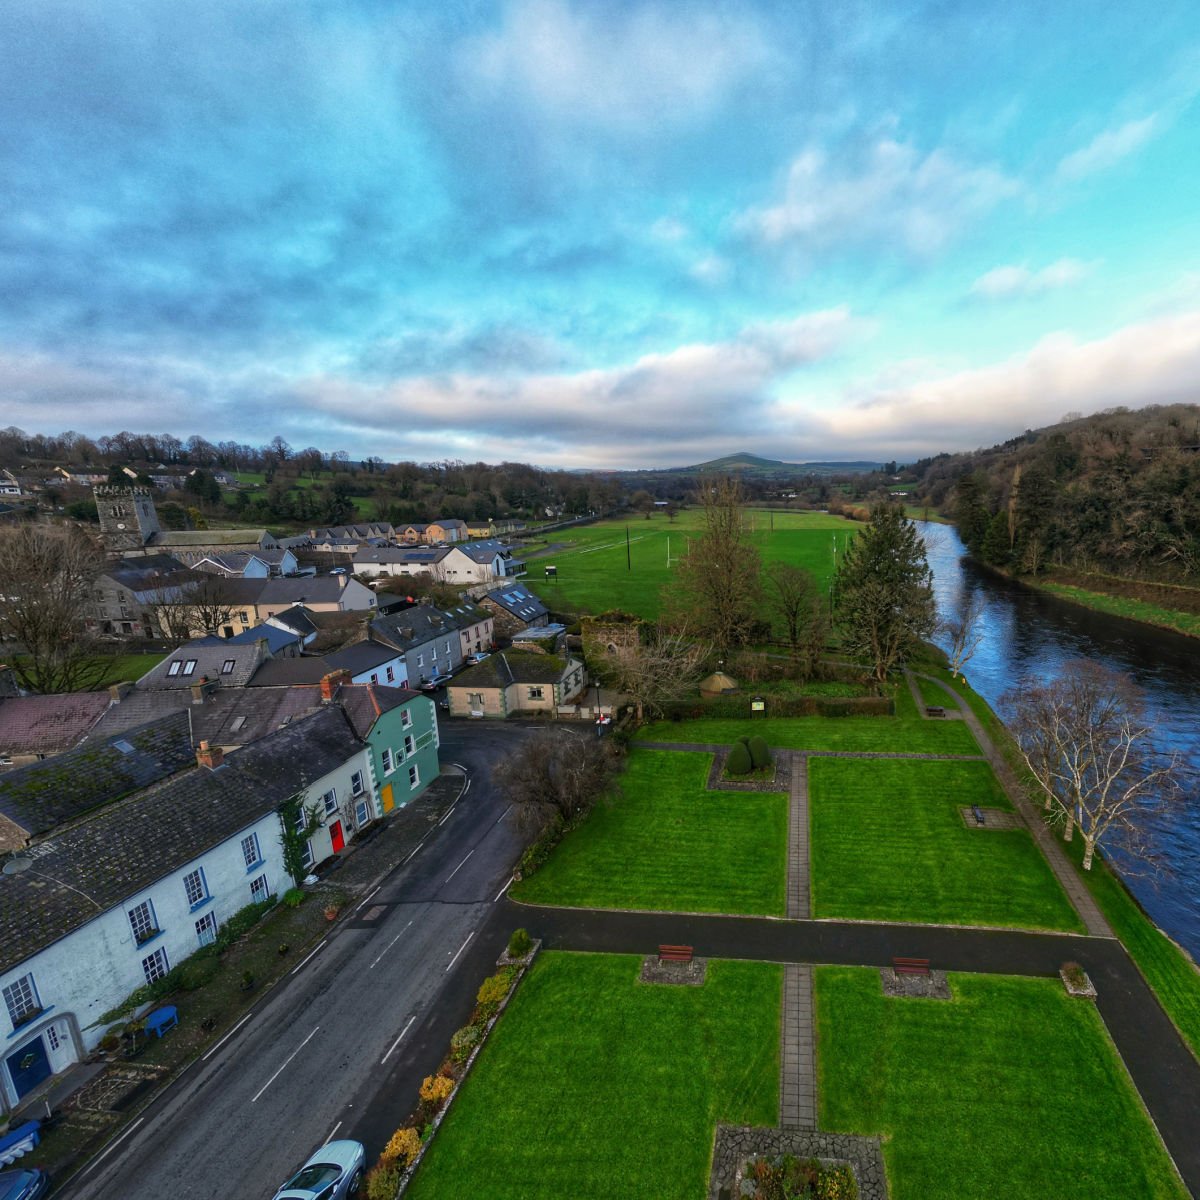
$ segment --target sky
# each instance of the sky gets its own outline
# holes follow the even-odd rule
[[[152,432],[263,444],[271,439],[393,460],[514,460],[567,468],[672,467],[744,450],[789,461],[914,458],[991,444],[1072,414],[1200,397],[1200,6],[1191,0],[1155,4],[789,0],[773,3],[323,0],[9,0],[0,7],[0,423],[35,432]]]

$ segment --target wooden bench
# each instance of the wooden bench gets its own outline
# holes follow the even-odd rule
[[[917,975],[926,976],[930,975],[930,959],[906,957],[893,957],[892,962],[895,975]]]
[[[985,815],[978,805],[972,805],[972,813],[978,825],[982,826],[986,824],[986,820]]]
[[[942,706],[926,706],[926,715],[931,718],[945,718],[945,708]]]
[[[684,945],[659,945],[658,950],[658,957],[660,962],[670,962],[691,963],[693,956],[693,947]]]

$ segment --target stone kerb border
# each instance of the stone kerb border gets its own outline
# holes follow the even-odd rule
[[[741,1187],[747,1163],[753,1159],[791,1154],[801,1158],[815,1158],[827,1166],[849,1164],[855,1174],[861,1200],[887,1200],[888,1192],[880,1140],[876,1137],[782,1129],[718,1125],[715,1133],[712,1168],[707,1200],[743,1200]]]
[[[709,773],[706,786],[708,790],[719,791],[764,792],[777,792],[789,790],[791,785],[791,765],[792,751],[771,749],[775,772],[771,779],[740,781],[724,779],[723,774],[731,746],[726,746],[713,751],[713,761]]]
[[[404,1194],[419,1166],[428,1148],[433,1142],[441,1123],[449,1112],[463,1085],[468,1077],[477,1057],[486,1044],[494,1027],[507,1008],[525,974],[532,965],[542,945],[542,939],[533,939],[529,954],[523,959],[511,959],[505,951],[497,961],[497,967],[504,967],[519,963],[519,971],[507,994],[501,1002],[497,1011],[488,1021],[480,1041],[467,1058],[461,1077],[441,1108],[432,1119],[430,1136],[422,1142],[421,1146],[411,1164],[403,1172],[395,1194],[397,1200]]]

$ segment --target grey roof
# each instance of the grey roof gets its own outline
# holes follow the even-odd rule
[[[539,617],[547,615],[549,610],[545,604],[526,587],[522,585],[511,585],[487,592],[484,598],[491,601],[526,623],[530,623]]]
[[[466,522],[460,519],[454,518],[436,519],[429,524],[439,526],[445,529],[467,529]]]
[[[453,628],[462,629],[493,619],[493,615],[486,609],[474,604],[464,602],[439,611],[446,617]]]
[[[265,566],[270,566],[271,562],[266,556],[270,551],[236,551],[213,552],[193,564],[194,569],[203,571],[216,568],[223,572],[228,572],[240,575],[246,568],[252,559],[258,559]],[[281,561],[282,551],[276,553],[276,562]]]
[[[155,554],[142,557],[120,559],[107,566],[100,575],[133,590],[143,587],[148,580],[159,580],[187,572],[187,566],[176,558],[168,554]]]
[[[400,547],[388,546],[367,546],[358,550],[353,559],[355,565],[394,563],[401,563],[409,561],[409,555],[413,552]]]
[[[202,549],[208,546],[259,546],[265,540],[273,543],[275,539],[266,528],[254,529],[215,529],[180,531],[158,531],[151,535],[151,541],[155,546],[176,547],[183,549]]]
[[[498,557],[506,557],[511,553],[508,545],[496,539],[488,539],[460,544],[457,548],[477,563],[487,563]]]
[[[0,973],[7,970],[269,814],[311,782],[339,767],[363,747],[340,706],[328,706],[230,755],[217,771],[194,767],[28,850],[33,868],[11,876],[0,875]]]
[[[372,669],[397,658],[401,652],[395,647],[370,640],[364,640],[352,644],[327,655],[324,661],[329,664],[329,669],[345,669],[355,674]]]
[[[275,659],[263,664],[248,685],[251,690],[258,688],[285,685],[316,684],[327,674],[336,669],[325,657],[309,656],[305,657]]]
[[[457,627],[446,614],[430,605],[417,605],[398,612],[377,616],[371,624],[371,633],[378,640],[384,641],[400,650],[408,650],[456,631]]]
[[[387,538],[392,532],[392,526],[385,522],[369,522],[330,527],[317,528],[310,531],[313,541],[355,541],[376,538]]]
[[[399,548],[399,557],[388,561],[393,561],[402,563],[423,564],[435,565],[451,553],[451,549],[447,547],[430,547],[428,548]]]
[[[570,662],[558,656],[528,651],[506,651],[493,653],[489,658],[461,673],[449,686],[454,687],[505,687],[513,683],[557,683],[562,678]]]
[[[184,644],[167,657],[139,680],[137,685],[140,690],[187,689],[206,680],[227,687],[244,686],[264,659],[265,651],[257,641],[250,644],[239,643],[231,639],[212,639],[206,638]],[[188,663],[194,663],[193,667],[188,671]],[[225,669],[232,662],[232,670]]]
[[[257,601],[262,604],[278,604],[331,603],[340,601],[348,576],[323,575],[274,578],[261,581],[263,587]]]
[[[313,615],[307,608],[300,604],[296,604],[291,607],[276,614],[269,618],[269,624],[284,625],[289,629],[306,638],[311,634],[315,634],[318,628],[313,619]]]
[[[78,744],[106,710],[112,697],[106,692],[84,692],[4,698],[0,703],[0,751],[9,754],[56,754]]]
[[[193,754],[186,713],[173,713],[109,737],[92,736],[83,745],[51,758],[0,775],[0,812],[32,838],[41,835],[94,809],[176,773],[192,761]]]
[[[260,641],[265,641],[269,652],[274,655],[290,646],[301,646],[302,636],[293,630],[263,623],[249,628],[230,638],[211,636],[195,639],[189,644],[207,646],[230,645],[252,645]]]

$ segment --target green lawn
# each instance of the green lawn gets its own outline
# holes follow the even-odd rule
[[[884,998],[877,971],[852,968],[819,968],[816,973],[820,1123],[822,1129],[883,1135],[891,1200],[994,1200],[998,1197],[1069,1197],[1073,1200],[1108,1200],[1112,1197],[1183,1198],[1187,1195],[1131,1085],[1093,1005],[1067,997],[1057,980],[952,975],[953,1002]]]
[[[1027,830],[987,831],[965,827],[958,808],[969,804],[1012,810],[987,763],[910,760],[857,760],[810,758],[809,779],[813,908],[815,916],[1083,931],[1082,924]]]
[[[914,716],[908,717],[769,717],[752,721],[734,718],[704,718],[679,722],[659,721],[641,727],[636,735],[639,740],[727,745],[744,735],[758,733],[773,747],[814,750],[866,752],[921,753],[978,755],[980,751],[970,731],[963,722],[928,720]],[[910,696],[907,705],[916,713]]]
[[[1043,581],[1039,580],[1035,585],[1038,589],[1085,606],[1094,610],[1125,617],[1152,625],[1175,630],[1189,636],[1200,637],[1200,614],[1171,609],[1154,603],[1127,597],[1115,596],[1070,585]]]
[[[787,797],[777,793],[707,791],[705,785],[712,758],[709,754],[635,750],[621,779],[620,796],[599,803],[582,826],[568,835],[539,872],[513,886],[512,896],[519,901],[589,907],[779,915],[785,911],[787,819]]]
[[[664,514],[654,514],[649,521],[638,516],[550,533],[553,543],[565,543],[567,547],[529,562],[525,581],[552,609],[595,612],[620,609],[652,619],[660,614],[660,594],[675,570],[667,564],[685,555],[688,538],[699,537],[702,515],[698,510],[684,510],[673,523]],[[750,541],[760,549],[765,564],[780,559],[809,569],[825,589],[833,572],[835,541],[838,555],[842,555],[858,527],[854,522],[820,513],[747,510]],[[545,565],[555,565],[558,579],[545,580]]]
[[[115,682],[136,681],[160,663],[166,655],[157,653],[115,656],[112,660],[109,669],[102,683],[98,686],[103,687]]]
[[[641,959],[631,956],[545,953],[519,987],[437,1135],[407,1194],[417,1200],[482,1197],[488,1200],[635,1199],[696,1200],[705,1194],[716,1122],[771,1126],[777,1121],[778,1057],[782,968],[769,964],[711,961],[704,987],[644,986],[636,981]]]

